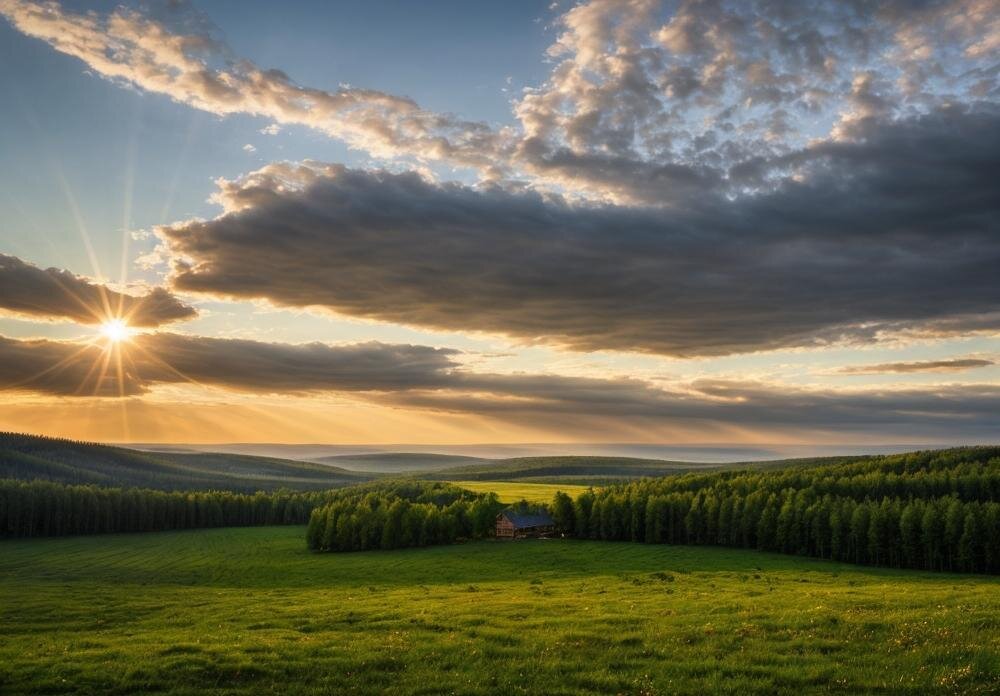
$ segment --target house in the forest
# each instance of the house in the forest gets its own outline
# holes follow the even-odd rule
[[[508,510],[500,513],[496,519],[496,538],[517,538],[540,537],[552,534],[555,530],[555,523],[547,513],[520,513]]]

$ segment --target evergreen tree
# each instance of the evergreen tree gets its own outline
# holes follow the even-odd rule
[[[558,491],[553,498],[552,507],[552,517],[558,531],[563,534],[572,535],[575,529],[576,516],[573,501],[568,494]]]
[[[921,523],[922,515],[916,501],[911,501],[905,505],[902,511],[899,524],[904,566],[914,568],[921,567],[923,562],[921,551],[922,546],[921,539]]]
[[[979,554],[981,543],[981,533],[979,529],[978,520],[975,511],[970,509],[966,514],[963,526],[963,531],[959,539],[957,555],[959,569],[966,572],[975,572],[980,569]]]
[[[853,559],[855,563],[868,563],[869,527],[871,515],[869,502],[856,506],[851,518],[850,537],[852,550],[854,555]]]

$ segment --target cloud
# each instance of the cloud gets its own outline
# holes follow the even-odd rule
[[[997,69],[992,59],[1000,25],[991,0],[864,3],[763,3],[594,0],[574,6],[555,21],[560,33],[547,53],[553,66],[549,77],[514,103],[514,124],[499,128],[428,110],[406,97],[348,86],[328,92],[296,84],[289,76],[235,56],[213,29],[172,4],[160,14],[119,8],[108,14],[70,12],[58,3],[0,0],[0,10],[17,29],[85,62],[91,70],[216,114],[253,114],[269,119],[268,134],[284,124],[303,124],[373,154],[417,167],[428,161],[472,168],[493,185],[475,188],[425,182],[412,175],[274,164],[236,181],[222,181],[216,199],[226,210],[217,220],[175,224],[160,231],[174,255],[176,288],[236,298],[263,298],[285,306],[322,306],[339,313],[440,329],[485,331],[582,350],[610,349],[697,356],[877,339],[889,333],[947,334],[997,330],[997,178],[1000,165]]]
[[[82,60],[91,70],[106,78],[123,81],[154,93],[163,94],[192,107],[220,115],[243,113],[270,118],[277,126],[301,123],[379,157],[411,156],[446,161],[490,171],[497,166],[482,151],[493,151],[496,134],[485,125],[421,109],[413,100],[373,90],[344,87],[332,92],[299,86],[280,70],[262,69],[247,60],[234,57],[228,47],[200,22],[193,28],[184,3],[170,3],[160,17],[121,7],[102,17],[96,13],[76,14],[56,2],[28,2],[21,0],[0,0],[0,12],[21,32],[49,43],[55,50]]]
[[[0,389],[61,396],[110,396],[119,395],[126,396],[141,393],[142,389],[131,379],[124,379],[118,384],[113,376],[105,379],[101,376],[101,365],[106,373],[111,359],[97,344],[80,344],[47,340],[20,340],[0,337]]]
[[[455,367],[452,357],[456,350],[410,345],[398,345],[370,342],[348,345],[266,343],[252,340],[224,339],[166,333],[156,333],[137,338],[136,342],[146,357],[139,357],[137,375],[146,382],[176,382],[178,373],[199,383],[251,391],[269,391],[281,393],[336,391],[404,390],[438,384],[441,374]],[[145,363],[152,354],[171,367],[158,369]]]
[[[42,269],[13,256],[0,254],[0,310],[29,317],[60,320],[69,320],[85,324],[99,324],[117,316],[125,317],[130,325],[140,327],[155,327],[171,322],[192,319],[198,314],[195,309],[183,303],[164,288],[154,288],[141,297],[110,290],[107,286],[59,269]]]
[[[256,152],[256,147],[253,145],[248,143],[248,144],[243,145],[242,150],[248,153],[252,153]]]
[[[340,393],[387,407],[474,416],[504,423],[538,427],[552,432],[578,434],[648,428],[708,432],[747,430],[762,432],[876,433],[882,435],[991,437],[1000,425],[1000,385],[941,385],[921,389],[844,391],[799,389],[765,383],[704,380],[664,388],[641,380],[618,378],[592,378],[539,374],[495,374],[464,371],[455,359],[455,352],[423,346],[368,343],[350,345],[282,344],[157,333],[141,336],[118,352],[97,344],[0,338],[0,389],[66,396],[127,396],[141,394],[157,385],[193,383],[255,393],[297,394]]]
[[[636,380],[603,380],[562,377],[496,376],[473,380],[482,393],[412,391],[393,395],[377,395],[377,400],[397,406],[479,416],[507,423],[594,438],[594,432],[627,432],[636,437],[653,432],[701,433],[706,437],[737,438],[749,432],[756,436],[797,434],[810,437],[874,435],[883,438],[960,438],[992,440],[999,426],[1000,386],[991,384],[969,385],[942,385],[920,389],[845,391],[791,388],[786,385],[728,381],[695,381],[682,390],[664,390]]]
[[[336,391],[400,390],[439,385],[441,373],[455,367],[452,350],[406,345],[392,345],[373,342],[341,346],[321,344],[280,344],[245,340],[213,338],[160,332],[138,335],[119,347],[96,341],[85,343],[45,340],[20,340],[0,337],[0,389],[36,392],[62,396],[118,396],[143,394],[156,385],[185,383],[254,392],[303,394]]]
[[[577,350],[627,350],[691,357],[875,340],[902,332],[943,335],[999,329],[1000,288],[995,271],[1000,265],[1000,201],[995,192],[1000,170],[1000,111],[985,108],[973,111],[949,109],[869,131],[864,142],[820,143],[778,159],[753,161],[733,175],[756,181],[768,178],[772,170],[795,165],[809,171],[809,176],[757,195],[728,200],[694,198],[669,210],[572,204],[536,193],[428,182],[415,174],[351,170],[335,165],[272,164],[237,181],[220,180],[216,201],[226,210],[220,217],[160,227],[157,232],[176,262],[171,284],[178,290],[232,298],[263,298],[282,306],[317,306],[348,315],[443,330],[494,332],[530,342],[541,341]]]
[[[193,22],[178,2],[159,14],[119,8],[107,15],[74,13],[54,2],[0,1],[0,10],[19,31],[49,43],[56,50],[81,60],[93,71],[215,114],[249,113],[272,120],[274,126],[302,124],[377,156],[475,169],[484,180],[520,182],[598,200],[668,206],[693,195],[741,194],[726,178],[726,170],[749,158],[778,156],[819,139],[854,139],[869,121],[891,119],[997,96],[998,87],[992,49],[1000,44],[1000,24],[993,0],[957,0],[925,2],[841,3],[804,0],[796,3],[702,2],[663,3],[652,0],[594,0],[572,7],[554,22],[561,32],[546,54],[554,65],[548,78],[514,103],[515,124],[497,127],[425,109],[409,98],[345,85],[334,92],[300,86],[280,70],[262,68],[236,55],[203,21]]]
[[[540,180],[585,192],[588,196],[632,203],[661,204],[682,200],[699,189],[741,193],[726,181],[724,170],[752,157],[772,157],[804,147],[814,140],[856,138],[855,127],[928,111],[949,103],[977,101],[977,94],[997,92],[996,74],[985,74],[993,64],[982,48],[1000,41],[1000,23],[993,0],[857,3],[809,1],[790,3],[742,2],[657,2],[653,0],[594,0],[576,5],[556,20],[561,32],[547,53],[555,64],[545,83],[528,91],[514,108],[523,132],[514,154],[516,165]]]
[[[842,374],[864,375],[871,374],[897,373],[944,372],[957,372],[989,366],[996,364],[993,360],[972,358],[961,358],[957,359],[951,359],[905,362],[898,362],[869,365],[847,366],[837,371]]]

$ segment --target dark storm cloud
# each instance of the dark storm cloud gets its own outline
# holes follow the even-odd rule
[[[63,396],[129,396],[143,393],[145,389],[130,372],[123,373],[122,379],[118,379],[115,366],[110,362],[113,356],[97,344],[83,344],[46,340],[20,340],[0,337],[0,391],[18,391]]]
[[[971,358],[962,358],[958,359],[952,359],[887,363],[868,365],[850,366],[842,368],[837,372],[844,374],[855,374],[859,375],[868,374],[897,373],[942,372],[954,372],[990,366],[995,364],[994,360]]]
[[[557,430],[580,435],[601,431],[611,425],[648,433],[669,426],[683,432],[700,431],[732,432],[752,428],[755,432],[873,434],[885,437],[961,437],[993,439],[1000,425],[1000,385],[950,385],[902,390],[839,391],[818,389],[800,390],[760,383],[702,380],[689,384],[685,390],[665,390],[640,381],[497,375],[470,377],[477,387],[466,394],[460,391],[415,391],[376,397],[380,401],[398,406],[477,415],[513,424]]]
[[[157,333],[136,338],[139,351],[137,375],[148,382],[181,381],[179,374],[201,383],[243,390],[287,393],[329,391],[401,390],[438,385],[443,372],[455,366],[452,357],[457,351],[414,345],[401,345],[370,342],[347,345],[269,343],[250,340],[212,338],[164,333]],[[156,355],[163,364],[150,358]]]
[[[143,296],[134,296],[118,292],[67,271],[54,268],[43,269],[10,255],[0,254],[0,309],[27,316],[49,319],[66,319],[85,324],[99,324],[115,316],[125,317],[131,326],[152,327],[175,321],[190,319],[196,316],[196,310],[182,302],[164,288],[156,288]]]
[[[392,345],[372,342],[340,346],[320,344],[281,344],[235,339],[222,339],[166,333],[140,335],[120,347],[107,350],[104,342],[80,343],[43,340],[30,341],[0,338],[0,389],[38,392],[66,396],[113,396],[143,393],[156,384],[189,383],[268,393],[300,393],[342,391],[395,390],[439,386],[441,372],[453,367],[452,350],[408,345]]]
[[[572,205],[535,194],[430,183],[413,174],[357,171],[335,166],[271,165],[237,182],[223,182],[218,198],[228,212],[212,221],[192,221],[158,229],[176,259],[175,289],[236,298],[265,298],[281,306],[322,306],[339,313],[437,329],[486,331],[583,350],[619,349],[683,356],[706,356],[847,341],[873,341],[882,333],[906,330],[945,334],[998,329],[1000,304],[1000,112],[985,108],[973,111],[949,109],[890,126],[867,125],[861,141],[825,142],[779,159],[754,161],[731,173],[731,181],[758,191],[774,180],[776,172],[799,171],[801,181],[789,177],[769,191],[735,198],[691,197],[683,207],[648,209]]]
[[[837,391],[796,389],[764,383],[705,380],[664,388],[641,380],[618,378],[592,378],[537,374],[495,374],[464,371],[454,359],[454,352],[422,346],[369,343],[340,346],[318,344],[294,345],[152,333],[121,349],[121,377],[118,371],[118,353],[97,345],[0,338],[0,389],[66,396],[112,396],[141,394],[156,385],[190,383],[251,392],[292,394],[345,393],[389,407],[456,413],[566,433],[581,433],[619,429],[675,428],[688,431],[745,428],[767,430],[904,435],[990,437],[1000,426],[1000,385],[948,385],[906,390]]]

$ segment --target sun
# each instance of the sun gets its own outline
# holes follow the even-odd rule
[[[111,343],[116,344],[128,339],[131,332],[126,322],[120,319],[113,319],[101,324],[100,333]]]

